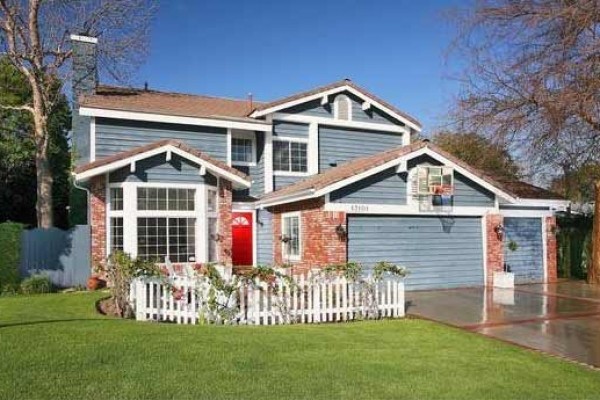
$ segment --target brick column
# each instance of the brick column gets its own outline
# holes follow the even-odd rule
[[[106,251],[106,202],[106,180],[105,176],[98,176],[91,179],[90,190],[89,206],[91,230],[91,256],[92,270],[97,266],[105,261],[107,256]]]
[[[229,267],[232,267],[232,186],[230,181],[219,178],[218,183],[218,227],[220,238],[218,246],[219,263]]]
[[[503,223],[503,216],[496,214],[489,214],[485,216],[486,234],[486,242],[487,250],[486,259],[487,263],[486,266],[487,280],[486,285],[490,287],[493,285],[493,278],[494,272],[503,271],[504,259],[504,248],[503,241],[498,239],[495,229],[497,226]]]
[[[546,232],[544,233],[546,236],[546,246],[547,252],[546,256],[547,268],[547,283],[557,282],[557,247],[556,228],[557,224],[555,216],[546,217],[545,223],[546,227]]]

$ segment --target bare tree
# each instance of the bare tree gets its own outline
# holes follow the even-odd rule
[[[32,133],[36,147],[37,202],[36,207],[38,227],[49,227],[53,225],[52,206],[52,189],[53,181],[48,158],[49,139],[47,125],[49,117],[60,98],[62,82],[68,81],[72,55],[70,35],[76,34],[100,38],[98,56],[100,65],[104,72],[117,81],[125,81],[146,55],[149,27],[156,8],[153,0],[0,0],[0,51],[25,77],[30,87],[32,101],[27,104],[2,104],[0,98],[0,108],[24,111],[32,115],[34,129]]]
[[[512,145],[525,158],[536,161],[535,168],[577,168],[589,161],[599,161],[600,151],[600,0],[478,0],[472,9],[455,14],[459,34],[453,51],[468,63],[461,76],[463,86],[455,116],[459,127],[467,131],[477,132]],[[596,214],[593,259],[588,280],[600,284],[600,215]],[[596,185],[596,199],[600,199],[600,181]]]

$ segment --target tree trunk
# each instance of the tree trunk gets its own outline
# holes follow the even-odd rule
[[[34,116],[35,141],[36,145],[36,167],[37,189],[37,199],[36,203],[37,223],[38,227],[43,228],[49,228],[53,226],[53,199],[52,195],[53,179],[49,157],[49,139],[47,129],[47,118],[41,110],[35,109]]]
[[[594,182],[594,202],[595,200],[592,240],[592,253],[591,262],[588,267],[587,282],[595,284],[600,284],[600,179]]]

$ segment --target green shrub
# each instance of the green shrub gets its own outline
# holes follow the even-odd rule
[[[19,269],[21,242],[21,236],[23,228],[22,224],[10,222],[0,223],[0,287],[4,287],[5,285],[18,284],[20,280]]]
[[[10,284],[6,284],[1,287],[0,290],[0,296],[6,297],[8,296],[12,296],[16,295],[20,293],[20,288],[19,284],[11,283]]]
[[[50,293],[52,290],[52,283],[49,277],[44,275],[32,275],[22,281],[20,288],[23,294],[35,294]]]

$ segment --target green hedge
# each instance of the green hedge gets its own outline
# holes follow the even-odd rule
[[[10,222],[0,223],[0,289],[6,285],[15,285],[20,282],[19,267],[21,243],[21,236],[23,229],[23,224]]]

